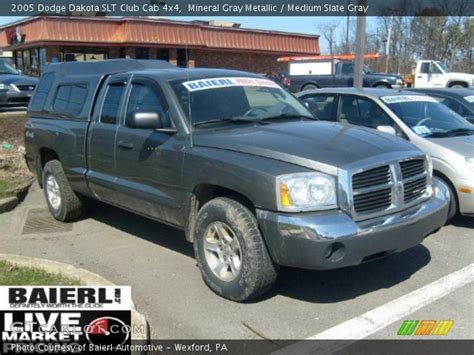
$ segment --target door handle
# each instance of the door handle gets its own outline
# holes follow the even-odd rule
[[[134,144],[131,142],[119,141],[118,143],[119,147],[126,149],[132,149],[134,148]]]
[[[418,76],[416,77],[421,79],[422,77],[423,76]]]

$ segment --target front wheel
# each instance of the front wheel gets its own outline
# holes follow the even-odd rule
[[[258,227],[255,216],[243,205],[229,198],[216,198],[205,204],[199,212],[196,223],[194,243],[194,249],[198,265],[204,281],[214,292],[223,297],[236,301],[245,301],[258,296],[270,289],[276,280],[278,272],[277,267],[271,259]]]
[[[449,192],[449,206],[447,219],[445,225],[448,225],[457,214],[458,210],[458,204],[457,199],[456,192],[452,185],[447,181],[443,178],[437,177],[439,179],[444,183]]]
[[[50,211],[54,218],[62,222],[74,220],[79,217],[82,211],[82,205],[81,201],[71,188],[68,182],[61,164],[58,160],[50,160],[44,167],[42,175],[43,188],[47,204]]]

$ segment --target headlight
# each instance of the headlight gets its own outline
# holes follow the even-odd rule
[[[334,177],[321,173],[299,173],[280,176],[277,179],[278,205],[280,210],[296,212],[299,211],[321,210],[337,208],[336,181]]]
[[[1,83],[0,84],[0,90],[7,90],[9,87],[7,84]]]
[[[396,85],[403,85],[404,83],[405,82],[401,79],[396,79]]]
[[[474,158],[465,158],[466,163],[469,169],[474,172]]]

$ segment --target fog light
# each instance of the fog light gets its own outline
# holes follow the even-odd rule
[[[345,248],[344,244],[337,242],[336,242],[327,247],[326,251],[325,252],[325,258],[330,261],[333,262],[337,262],[344,258],[346,251],[345,253]]]

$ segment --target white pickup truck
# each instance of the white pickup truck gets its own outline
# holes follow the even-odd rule
[[[450,88],[461,87],[467,88],[468,87],[474,86],[474,75],[465,73],[451,72],[441,61],[427,60],[419,60],[417,63],[414,75],[415,75],[413,87],[418,88],[425,88],[448,87]]]

